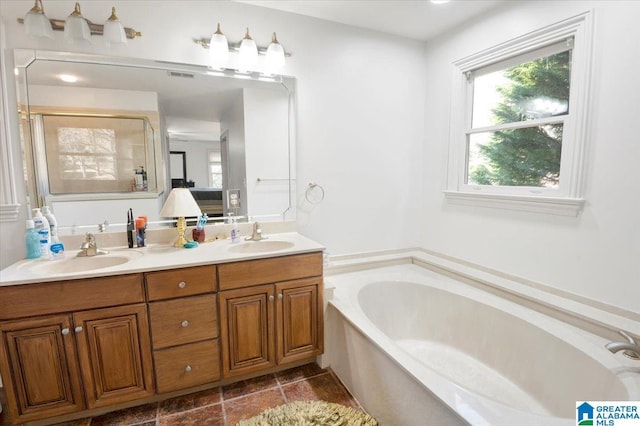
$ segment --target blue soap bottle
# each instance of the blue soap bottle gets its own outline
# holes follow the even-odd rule
[[[29,259],[35,259],[40,258],[41,254],[40,239],[39,235],[35,229],[35,225],[33,220],[27,220],[26,223],[25,244],[26,252],[26,257]]]

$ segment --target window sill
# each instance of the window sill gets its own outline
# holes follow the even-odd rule
[[[450,204],[524,211],[535,213],[577,217],[584,205],[585,200],[581,198],[562,198],[530,196],[478,193],[473,193],[453,191],[444,191],[444,195]]]

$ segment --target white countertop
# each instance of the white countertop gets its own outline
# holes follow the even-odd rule
[[[39,282],[47,282],[83,278],[99,277],[205,265],[298,254],[325,250],[323,246],[295,232],[286,233],[269,234],[266,242],[281,241],[292,243],[291,247],[270,251],[237,253],[228,249],[247,244],[260,244],[260,242],[242,241],[234,244],[228,239],[219,240],[203,243],[197,247],[189,249],[181,248],[175,248],[170,244],[152,244],[146,247],[129,249],[125,247],[99,247],[109,250],[110,254],[101,256],[130,256],[131,260],[119,265],[85,271],[61,273],[46,272],[49,268],[51,262],[64,262],[76,256],[79,250],[66,250],[64,259],[52,260],[40,259],[19,261],[0,271],[0,286],[18,285]],[[72,261],[82,262],[84,258],[79,258]]]

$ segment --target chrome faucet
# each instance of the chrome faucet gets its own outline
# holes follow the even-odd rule
[[[253,231],[252,235],[245,238],[246,241],[258,241],[263,240],[269,238],[262,235],[262,231],[260,227],[260,224],[256,221],[253,226]]]
[[[624,351],[623,354],[628,358],[636,360],[640,360],[640,347],[632,337],[624,331],[620,330],[619,334],[626,338],[629,342],[611,342],[605,345],[606,349],[607,349],[613,353],[616,353],[620,351]]]
[[[80,250],[77,256],[80,257],[89,257],[104,254],[110,253],[106,250],[98,249],[96,239],[92,233],[86,233],[86,241],[82,243]]]

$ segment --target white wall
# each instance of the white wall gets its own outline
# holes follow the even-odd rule
[[[637,22],[640,12],[640,2],[609,1],[605,2],[556,1],[552,2],[515,2],[509,7],[464,29],[436,39],[427,47],[427,64],[426,151],[422,165],[425,175],[422,193],[426,201],[422,217],[423,230],[421,243],[423,247],[516,275],[592,299],[640,312],[640,143],[636,124],[640,113],[640,80],[637,73],[640,68],[640,27]],[[448,205],[441,192],[445,186],[452,62],[471,54],[525,33],[594,8],[595,15],[594,65],[585,188],[586,207],[578,217],[574,218]]]
[[[289,156],[289,123],[282,117],[287,117],[288,111],[288,98],[278,91],[259,89],[243,89],[243,95],[245,130],[245,139],[247,195],[247,200],[251,215],[268,215],[285,212],[289,206],[289,177],[282,172],[289,170],[288,162]],[[262,179],[259,183],[258,178]]]

